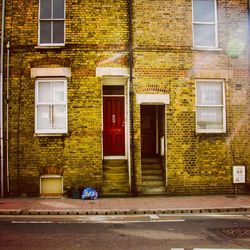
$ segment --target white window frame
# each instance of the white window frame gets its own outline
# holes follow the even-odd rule
[[[63,78],[38,78],[40,79],[36,79],[35,84],[35,133],[38,134],[56,134],[56,133],[60,134],[67,133],[68,131],[68,116],[67,97],[67,79]],[[52,105],[50,106],[57,105],[65,105],[65,111],[66,115],[65,120],[65,128],[61,129],[38,129],[38,119],[37,114],[38,116],[37,108],[38,106],[42,106],[43,105]],[[38,103],[38,90],[39,88],[38,87],[39,83],[48,82],[55,82],[58,81],[64,82],[64,94],[65,92],[64,99],[64,103],[59,104],[47,103]]]
[[[41,19],[40,17],[41,9],[41,0],[39,0],[39,12],[38,29],[38,46],[43,46],[47,47],[52,46],[65,46],[65,37],[66,33],[65,30],[66,27],[65,23],[66,9],[66,5],[65,0],[63,0],[64,4],[64,17],[62,18],[57,19],[59,18],[52,19],[54,18],[46,19]],[[54,42],[48,43],[41,43],[40,40],[41,39],[40,26],[41,21],[46,21],[50,22],[57,21],[63,21],[64,23],[64,39],[63,43],[52,43]],[[51,37],[53,41],[53,25],[51,31]],[[52,14],[53,12],[53,1],[52,3]]]
[[[218,26],[217,9],[217,0],[214,0],[214,7],[215,21],[213,22],[195,22],[194,19],[194,1],[192,0],[192,29],[193,47],[194,49],[207,50],[213,50],[213,49],[217,50],[218,48]],[[215,46],[199,46],[195,45],[195,37],[194,26],[198,24],[205,25],[214,25],[215,27]]]
[[[225,85],[224,81],[222,80],[212,79],[214,80],[208,79],[199,79],[195,80],[195,85],[196,103],[196,133],[225,133],[226,131],[226,110]],[[198,105],[198,101],[197,86],[200,82],[202,85],[202,82],[209,82],[214,83],[214,82],[223,84],[222,85],[222,96],[223,100],[222,101],[222,105]],[[223,124],[222,129],[204,129],[198,128],[197,124],[198,120],[198,113],[197,108],[199,107],[222,107]]]

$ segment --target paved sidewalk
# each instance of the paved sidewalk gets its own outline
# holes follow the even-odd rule
[[[68,198],[8,198],[0,199],[0,215],[79,215],[98,214],[102,215],[109,214],[141,214],[164,213],[168,214],[181,213],[199,213],[222,212],[250,212],[250,195],[227,196],[223,195],[207,195],[205,196],[154,196],[125,198],[100,198],[94,201]]]

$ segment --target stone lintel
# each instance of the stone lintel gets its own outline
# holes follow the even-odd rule
[[[107,76],[129,76],[129,70],[128,68],[116,67],[97,67],[96,70],[96,76],[100,77]]]
[[[136,94],[136,100],[137,104],[151,104],[155,105],[160,104],[169,104],[169,95],[167,94]]]
[[[31,78],[40,77],[71,77],[71,68],[65,67],[59,67],[57,68],[31,68]]]

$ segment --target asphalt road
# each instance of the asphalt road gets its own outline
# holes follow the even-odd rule
[[[145,250],[164,249],[194,249],[198,248],[221,249],[250,249],[250,215],[246,214],[226,215],[204,215],[172,216],[151,214],[153,215],[111,216],[41,216],[11,216],[13,217],[0,216],[0,249],[59,249],[79,249],[104,250],[141,249]]]

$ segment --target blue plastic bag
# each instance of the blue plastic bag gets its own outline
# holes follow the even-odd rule
[[[94,200],[98,198],[98,194],[96,190],[90,187],[85,188],[82,192],[81,197],[83,200],[87,198],[92,199],[90,200]]]

